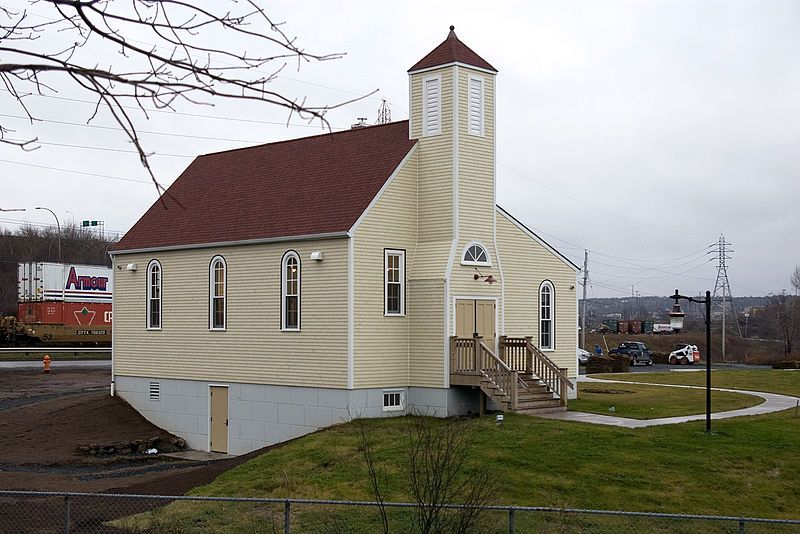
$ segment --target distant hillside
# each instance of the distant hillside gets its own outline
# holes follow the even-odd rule
[[[668,314],[674,304],[673,300],[667,297],[647,296],[639,297],[607,298],[597,298],[587,299],[587,328],[594,327],[606,319],[612,318],[624,320],[653,320],[657,322],[668,322]],[[769,297],[733,297],[733,306],[738,315],[749,312],[754,308],[763,308],[769,303]],[[701,319],[704,313],[703,306],[681,301],[681,306],[687,317]],[[721,311],[718,307],[711,310],[714,317]],[[580,300],[581,307],[584,301]]]

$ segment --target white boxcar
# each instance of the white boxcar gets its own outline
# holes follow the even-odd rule
[[[71,302],[106,302],[111,303],[113,290],[113,273],[111,268],[103,266],[53,263],[41,262],[19,263],[18,272],[19,302],[45,300]]]

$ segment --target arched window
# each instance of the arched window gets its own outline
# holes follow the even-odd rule
[[[477,242],[469,242],[463,251],[461,263],[464,265],[473,265],[490,266],[491,264],[488,252],[484,246]]]
[[[543,350],[554,350],[554,289],[553,284],[549,281],[545,281],[540,285],[539,296],[539,348]]]
[[[301,283],[300,260],[299,255],[294,251],[289,251],[284,254],[282,261],[282,321],[281,328],[284,330],[300,330],[300,293]]]
[[[226,330],[226,288],[227,283],[226,274],[226,264],[223,256],[216,256],[211,260],[209,272],[209,328],[213,330]]]
[[[162,302],[161,297],[162,269],[159,260],[153,260],[148,264],[147,273],[147,298],[146,325],[147,329],[161,329],[161,318]]]

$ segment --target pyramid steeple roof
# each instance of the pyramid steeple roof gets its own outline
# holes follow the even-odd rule
[[[471,49],[458,39],[454,31],[454,26],[451,25],[449,34],[444,41],[409,69],[409,73],[424,69],[456,63],[464,64],[492,71],[497,72],[495,68]]]

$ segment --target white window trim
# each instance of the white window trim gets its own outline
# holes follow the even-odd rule
[[[442,128],[442,86],[441,73],[433,76],[424,77],[422,81],[422,136],[425,137],[440,135]],[[427,92],[427,83],[432,80],[437,82],[438,88],[438,100],[436,114],[436,129],[432,131],[427,131],[428,119]]]
[[[383,407],[383,412],[402,412],[405,407],[405,390],[401,389],[382,389]],[[385,395],[388,394],[399,394],[399,398],[400,404],[397,406],[387,406]]]
[[[468,83],[467,87],[468,91],[467,98],[467,133],[474,136],[485,137],[485,81],[484,77],[469,74],[468,77]],[[479,114],[479,132],[476,133],[471,130],[470,126],[471,98],[470,100],[471,89],[471,85],[474,80],[480,83],[480,96],[479,103],[480,107]]]
[[[301,330],[301,261],[298,253],[292,250],[285,253],[281,262],[281,301],[280,305],[281,323],[281,331],[295,332]],[[297,286],[298,312],[297,327],[286,327],[286,282],[286,269],[289,258],[295,258],[297,262]]]
[[[539,323],[537,329],[539,336],[539,347],[542,352],[550,352],[555,351],[555,291],[553,283],[549,280],[545,280],[540,284],[538,294],[538,311],[537,315]],[[549,321],[550,325],[550,347],[541,347],[541,324],[542,320],[541,315],[542,305],[541,298],[542,292],[545,287],[549,288],[550,292],[550,317]]]
[[[384,249],[384,316],[389,317],[400,317],[405,316],[405,291],[406,287],[405,278],[405,251],[398,249]],[[400,290],[400,312],[388,312],[388,260],[390,255],[395,255],[400,256],[399,268]]]
[[[219,255],[215,255],[211,260],[209,264],[209,291],[208,295],[209,299],[209,307],[208,322],[209,330],[216,331],[225,331],[227,328],[227,291],[228,287],[227,278],[227,263],[223,256]],[[213,317],[214,309],[213,305],[214,295],[214,267],[218,260],[221,262],[223,267],[224,282],[223,303],[223,327],[213,327]]]
[[[151,330],[156,331],[162,329],[163,321],[163,269],[159,261],[155,259],[149,262],[146,272],[147,283],[146,322],[146,330]],[[159,278],[158,282],[159,294],[158,302],[159,310],[159,326],[155,327],[151,325],[151,311],[152,297],[151,272],[153,267],[158,267],[159,271]]]
[[[480,266],[492,267],[491,257],[488,248],[484,246],[481,242],[477,241],[470,241],[463,249],[461,253],[461,265]],[[465,260],[465,256],[467,252],[471,247],[476,245],[480,247],[486,252],[487,262],[469,261]]]

